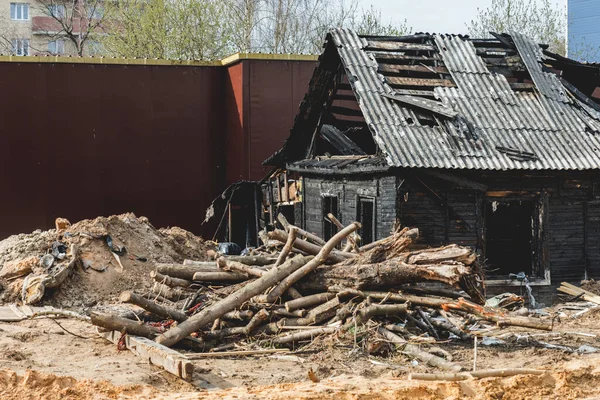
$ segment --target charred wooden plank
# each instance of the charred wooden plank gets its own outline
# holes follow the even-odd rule
[[[393,64],[389,64],[381,63],[378,67],[378,71],[384,73],[402,73],[411,72],[430,73],[435,74],[446,73],[444,74],[450,73],[446,67],[436,66],[413,65]]]
[[[397,77],[393,77],[389,76],[384,78],[387,82],[387,83],[393,86],[397,86],[404,87],[402,86],[417,87],[456,87],[455,83],[448,79],[433,79],[417,78]]]
[[[435,47],[431,45],[425,44],[411,43],[399,42],[383,40],[370,40],[364,50],[375,50],[398,51],[435,51]]]

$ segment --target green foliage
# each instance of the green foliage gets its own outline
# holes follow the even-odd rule
[[[472,36],[483,37],[490,37],[489,32],[508,33],[512,30],[517,31],[538,41],[549,45],[551,51],[564,55],[566,51],[566,10],[548,0],[492,0],[492,4],[486,9],[478,9],[478,16],[467,25]]]
[[[130,0],[121,2],[114,2],[112,13],[114,17],[111,21],[111,34],[104,39],[105,48],[113,55],[127,57],[208,60],[223,57],[231,52],[230,41],[233,30],[226,17],[227,9],[224,3],[218,0]]]
[[[368,9],[363,11],[359,18],[353,20],[350,27],[356,31],[360,35],[394,36],[401,36],[410,34],[412,32],[412,28],[407,23],[406,19],[399,25],[395,25],[390,22],[386,24],[382,20],[382,12],[372,6]]]
[[[361,34],[384,35],[401,35],[410,31],[405,22],[399,26],[382,22],[381,12],[372,7],[357,14],[358,0],[175,0],[127,0],[112,3],[112,33],[104,39],[104,46],[113,55],[127,57],[210,60],[217,59],[236,52],[297,53],[320,53],[323,41],[328,30],[335,27],[353,28]]]

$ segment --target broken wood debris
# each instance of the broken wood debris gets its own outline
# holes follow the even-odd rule
[[[442,357],[439,351],[427,349],[427,343],[451,340],[468,341],[476,334],[471,328],[517,326],[545,330],[552,330],[551,318],[533,318],[510,315],[505,309],[484,307],[485,298],[481,266],[477,257],[470,248],[454,245],[417,250],[412,246],[418,237],[418,230],[405,228],[371,245],[358,247],[358,236],[352,236],[361,226],[355,222],[341,228],[328,242],[314,237],[290,224],[282,224],[287,230],[274,230],[267,236],[280,247],[250,256],[220,256],[210,263],[158,264],[152,275],[156,282],[154,292],[146,296],[124,291],[120,300],[142,307],[154,322],[127,320],[111,314],[92,313],[92,323],[106,329],[152,339],[162,346],[202,349],[210,352],[190,356],[196,358],[269,354],[332,338],[375,353],[386,346],[440,370],[458,373],[467,368]],[[395,288],[434,283],[429,290],[415,290],[417,294],[407,294]],[[166,299],[163,304],[158,304],[158,294]],[[344,241],[349,251],[339,251]],[[448,298],[435,295],[440,293],[452,295]],[[466,292],[471,300],[460,297]]]

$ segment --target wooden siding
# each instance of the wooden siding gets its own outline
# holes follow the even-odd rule
[[[304,176],[304,188],[305,216],[304,225],[306,230],[321,236],[323,235],[323,214],[321,197],[326,195],[337,196],[339,200],[338,213],[338,218],[345,225],[355,221],[357,217],[356,205],[359,196],[375,198],[375,240],[385,237],[392,231],[396,218],[395,202],[396,196],[396,178],[391,176],[356,179],[343,179],[335,180]]]
[[[556,286],[562,281],[578,282],[586,277],[600,280],[600,195],[597,174],[590,172],[452,172],[452,179],[442,179],[443,171],[436,176],[422,170],[399,170],[392,176],[367,177],[363,176],[334,180],[329,177],[311,175],[304,178],[305,225],[308,230],[317,234],[322,234],[322,221],[321,198],[322,194],[334,194],[338,196],[341,222],[347,224],[356,219],[356,201],[359,195],[371,196],[376,198],[377,228],[376,237],[381,238],[391,231],[397,218],[401,226],[417,227],[420,231],[420,244],[436,246],[452,243],[473,247],[482,254],[485,247],[485,202],[505,197],[527,199],[535,202],[537,212],[533,213],[540,221],[533,221],[540,231],[538,238],[534,239],[534,258],[540,270],[550,268],[551,286],[534,286],[534,294],[538,294],[547,303],[556,295]],[[511,287],[490,287],[490,294],[509,289],[518,293],[525,288]],[[487,187],[483,191],[479,186]]]

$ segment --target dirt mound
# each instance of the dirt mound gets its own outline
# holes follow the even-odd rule
[[[148,393],[152,391],[149,387],[135,386],[114,386],[107,382],[78,381],[70,377],[60,377],[29,370],[22,377],[11,371],[0,371],[0,398],[7,400],[36,399],[62,399],[66,400],[93,399],[110,399],[147,398]]]
[[[176,227],[158,230],[144,217],[137,217],[131,213],[107,217],[99,217],[93,220],[83,220],[74,224],[63,231],[58,232],[54,229],[12,236],[0,242],[0,273],[10,277],[1,283],[6,288],[0,295],[0,301],[10,302],[19,300],[23,279],[30,271],[34,275],[44,273],[44,267],[38,264],[30,266],[31,271],[26,269],[19,276],[19,271],[8,275],[7,270],[32,257],[40,258],[51,252],[53,244],[61,243],[67,248],[74,244],[78,249],[78,257],[77,264],[72,273],[58,289],[47,289],[42,303],[59,307],[90,307],[99,302],[113,300],[121,291],[135,289],[146,290],[152,285],[149,273],[156,263],[181,262],[185,259],[203,260],[206,256],[206,251],[211,247],[200,238],[187,231]]]
[[[144,385],[115,386],[105,381],[96,382],[46,374],[29,370],[22,377],[10,371],[0,371],[0,398],[9,400],[26,398],[47,399],[171,399],[185,400],[198,399],[207,400],[244,399],[278,400],[297,399],[369,399],[373,400],[386,399],[459,399],[463,398],[486,399],[502,399],[560,398],[565,399],[594,398],[600,393],[598,369],[592,365],[595,360],[569,362],[558,371],[541,375],[525,375],[506,378],[489,378],[459,382],[429,382],[408,380],[405,375],[376,378],[360,377],[352,375],[341,375],[314,383],[308,381],[265,386],[236,387],[231,389],[194,392],[161,392],[151,387]]]

